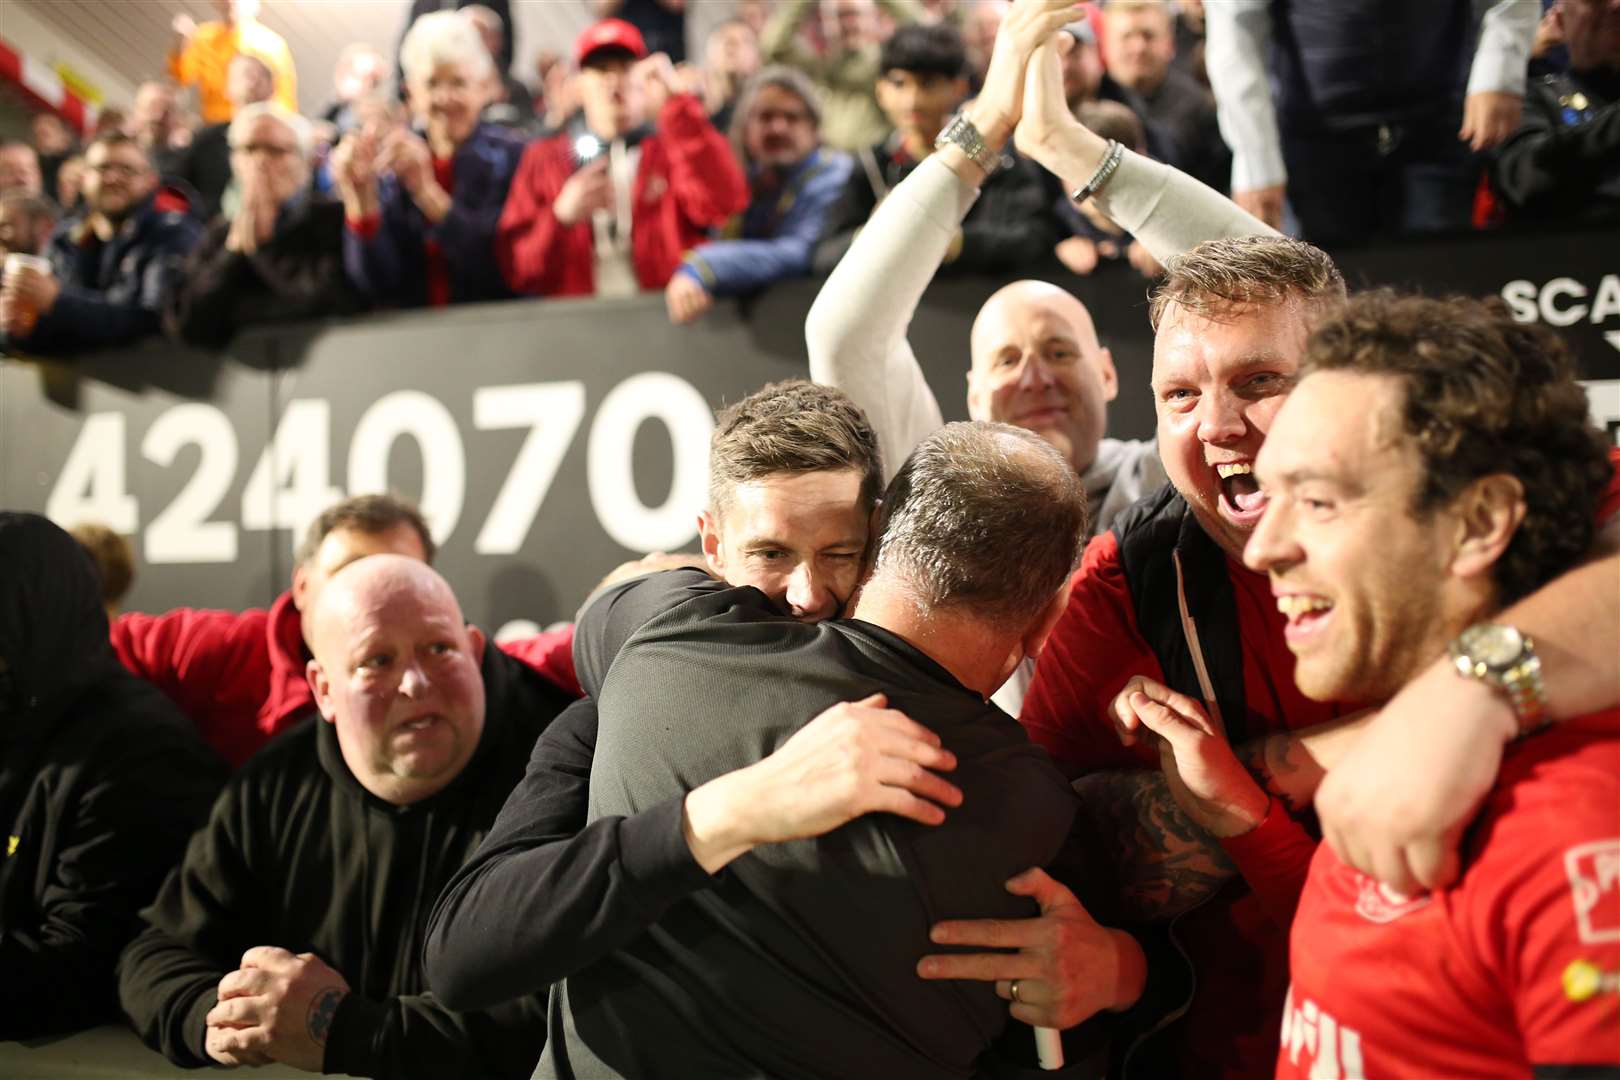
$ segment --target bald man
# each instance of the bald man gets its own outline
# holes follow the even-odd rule
[[[880,437],[884,458],[892,471],[943,419],[905,334],[923,293],[949,251],[986,174],[959,146],[947,143],[891,191],[827,281],[806,319],[811,378],[844,390],[866,411]],[[1118,394],[1118,374],[1085,306],[1065,290],[1046,282],[1025,279],[1004,287],[986,301],[973,324],[967,403],[972,419],[1004,421],[1034,431],[1062,452],[1082,479],[1092,504],[1091,530],[1105,531],[1119,511],[1166,480],[1153,443],[1105,439],[1107,403]],[[1213,191],[1174,170],[1128,152],[1106,187],[1095,196],[1099,209],[1157,251],[1172,255],[1210,237],[1248,234],[1264,227]],[[1020,116],[1028,57],[1068,9],[1050,0],[1022,0],[1008,12],[996,41],[983,90],[964,114],[990,146],[1002,145]]]
[[[418,558],[376,553],[344,567],[322,589],[311,616],[308,674],[316,709],[238,771],[146,916],[147,928],[126,950],[120,964],[120,1003],[145,1041],[181,1066],[260,1065],[277,1062],[311,1071],[400,1078],[460,1075],[527,1077],[539,1053],[546,1025],[538,1001],[512,1000],[481,1012],[452,1012],[426,992],[419,936],[437,893],[477,846],[523,772],[535,740],[569,699],[533,671],[485,642],[482,632],[466,624],[454,594],[440,576]]]

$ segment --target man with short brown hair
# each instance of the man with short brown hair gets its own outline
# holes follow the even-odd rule
[[[158,189],[157,177],[146,154],[131,137],[115,130],[98,134],[86,150],[85,211],[58,224],[46,248],[50,270],[26,268],[8,275],[0,294],[0,346],[24,352],[60,355],[133,342],[158,330],[162,299],[178,280],[181,262],[197,241],[200,229],[184,201]]]
[[[181,608],[159,615],[128,613],[112,623],[112,644],[124,666],[166,691],[197,724],[202,735],[235,767],[309,708],[312,698],[304,673],[310,638],[309,614],[328,580],[349,563],[368,555],[387,552],[431,562],[437,548],[427,523],[413,504],[390,494],[354,495],[327,508],[308,527],[296,554],[291,586],[268,608],[238,612]],[[551,634],[508,644],[506,649],[570,692],[574,684],[567,634]]]
[[[1269,505],[1244,554],[1249,567],[1267,573],[1284,615],[1299,688],[1312,699],[1380,705],[1432,663],[1453,662],[1455,686],[1492,681],[1532,708],[1537,727],[1551,686],[1523,666],[1536,647],[1497,617],[1503,606],[1534,592],[1588,556],[1596,518],[1620,506],[1620,488],[1565,345],[1546,327],[1516,323],[1501,306],[1460,298],[1437,300],[1379,292],[1358,296],[1313,334],[1296,388],[1278,415],[1256,466]],[[1575,717],[1512,748],[1464,849],[1468,871],[1457,885],[1425,895],[1400,894],[1342,864],[1326,844],[1316,852],[1293,925],[1289,994],[1276,1075],[1594,1075],[1620,1063],[1620,1000],[1605,983],[1620,966],[1620,936],[1612,869],[1620,854],[1620,710]],[[1263,814],[1267,798],[1193,702],[1140,707],[1139,720],[1166,739],[1165,770],[1177,774],[1180,804],[1218,833],[1242,837]]]
[[[1176,13],[1167,0],[1108,0],[1103,10],[1107,44],[1109,76],[1124,90],[1125,102],[1170,140],[1167,161],[1217,190],[1226,191],[1230,182],[1231,156],[1216,124],[1216,103],[1211,93],[1188,73],[1172,64],[1176,54]]]
[[[498,822],[491,841],[447,893],[459,935],[507,944],[496,990],[470,972],[442,989],[470,1004],[526,974],[532,989],[555,979],[546,1049],[537,1076],[779,1074],[969,1076],[1006,1024],[1006,1010],[990,986],[916,982],[916,966],[938,906],[984,915],[1015,916],[1055,885],[1027,868],[1050,862],[1068,831],[1070,791],[1009,718],[985,699],[1043,640],[1086,532],[1084,488],[1058,452],[1029,432],[994,424],[954,424],[925,439],[885,492],[876,550],[850,619],[811,625],[785,618],[759,593],[676,571],[626,583],[598,597],[582,615],[578,639],[581,677],[600,704],[603,720],[591,774],[591,826],[620,825],[661,812],[666,828],[623,859],[640,901],[632,915],[610,921],[600,909],[583,925],[534,914],[550,898],[520,866],[526,830],[515,821]],[[808,753],[805,746],[831,743],[806,718],[877,690],[939,741],[909,760],[872,764],[888,795],[850,814],[844,800],[846,752]],[[1142,955],[1129,938],[1097,929],[1115,961],[1092,975],[1093,1009],[1128,1006],[1141,990]],[[961,788],[915,784],[908,777],[954,766]],[[1021,561],[984,541],[986,520]],[[498,875],[509,884],[479,893],[478,878]]]

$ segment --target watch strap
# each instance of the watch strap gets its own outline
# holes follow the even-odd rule
[[[935,150],[954,144],[988,175],[994,172],[1001,165],[1001,156],[998,150],[988,146],[979,130],[964,113],[957,113],[935,140]]]

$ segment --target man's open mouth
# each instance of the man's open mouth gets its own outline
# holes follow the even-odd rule
[[[1332,601],[1319,595],[1299,593],[1276,595],[1277,607],[1287,621],[1284,635],[1291,647],[1296,647],[1321,630],[1335,606]]]
[[[1235,462],[1215,465],[1220,482],[1220,501],[1226,514],[1236,522],[1247,525],[1257,522],[1267,503],[1267,497],[1260,489],[1253,475],[1252,464]]]

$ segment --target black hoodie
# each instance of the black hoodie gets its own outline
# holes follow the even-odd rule
[[[67,533],[38,515],[0,512],[0,824],[5,855],[0,861],[0,1039],[27,1039],[89,1026],[115,1018],[114,962],[140,926],[138,914],[176,863],[224,780],[226,769],[167,697],[124,670],[111,651],[96,571],[88,556]]]
[[[212,1063],[206,1052],[206,1015],[215,1003],[218,982],[252,946],[270,945],[315,954],[344,977],[352,989],[335,1011],[323,1071],[381,1078],[529,1077],[545,1041],[544,1007],[537,998],[518,999],[482,1012],[451,1012],[429,993],[421,962],[421,938],[438,893],[477,847],[524,770],[537,736],[570,699],[539,674],[490,645],[481,664],[487,705],[480,745],[462,773],[438,794],[405,806],[393,805],[366,791],[344,762],[333,726],[312,715],[259,752],[234,776],[146,917],[148,926],[126,951],[120,965],[121,1004],[143,1040],[178,1064],[194,1067]]]

